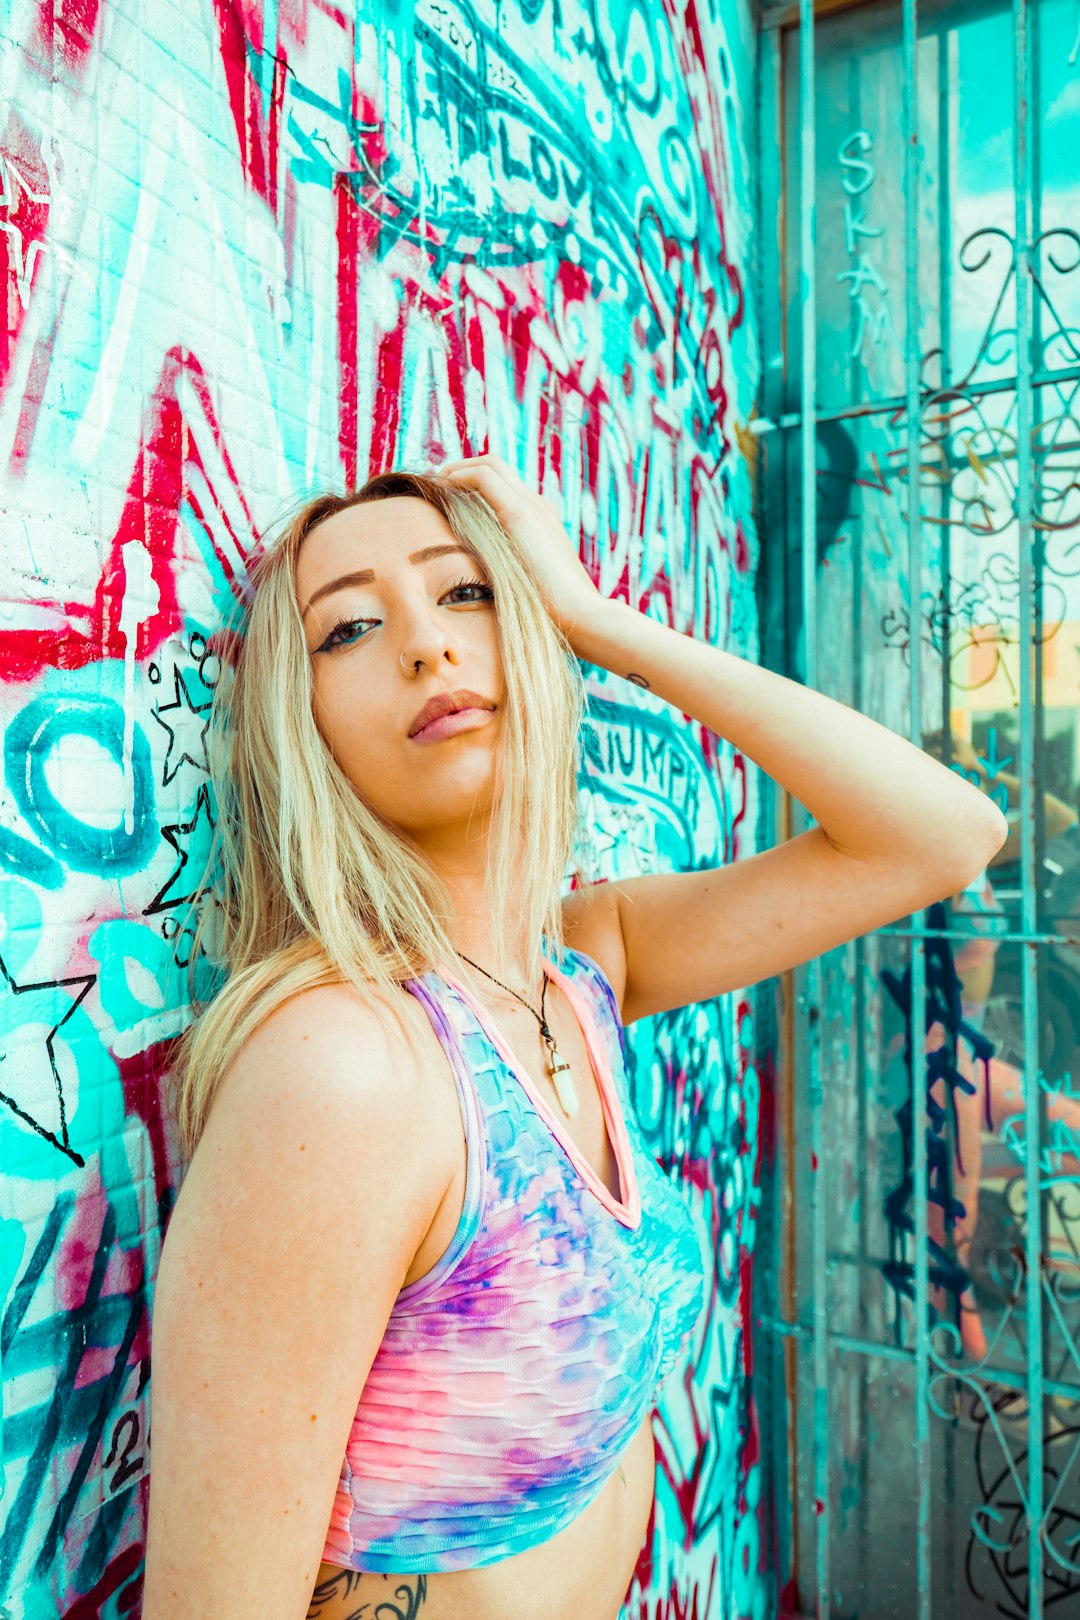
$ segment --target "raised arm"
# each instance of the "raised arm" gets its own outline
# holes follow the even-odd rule
[[[352,1418],[399,1289],[449,1181],[446,1150],[416,1123],[424,1117],[420,1078],[389,1042],[375,1013],[344,990],[328,986],[294,997],[259,1027],[225,1077],[169,1222],[157,1280],[152,1321],[151,1472],[143,1620],[304,1620],[316,1579]]]
[[[445,464],[441,474],[483,495],[526,556],[544,604],[576,655],[652,692],[733,745],[804,806],[817,824],[779,846],[726,866],[692,873],[646,875],[611,885],[607,895],[576,891],[562,907],[569,941],[601,961],[622,1008],[623,1023],[753,984],[950,895],[990,862],[1006,840],[1009,824],[988,796],[891,729],[814,689],[661,623],[621,601],[603,598],[582,564],[555,508],[496,454]]]

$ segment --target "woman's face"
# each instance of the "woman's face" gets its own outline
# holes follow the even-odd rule
[[[297,596],[313,671],[316,722],[344,771],[369,807],[413,836],[462,822],[490,807],[496,745],[501,732],[504,692],[495,613],[487,574],[459,544],[441,514],[422,498],[394,497],[345,509],[318,524],[302,542],[296,573]],[[434,697],[464,690],[474,695],[483,706],[420,735],[412,735],[420,710]]]

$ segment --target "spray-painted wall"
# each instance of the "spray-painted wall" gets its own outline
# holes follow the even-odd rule
[[[757,383],[757,347],[748,296],[753,40],[744,0],[677,6],[594,0],[340,8],[331,0],[15,1],[0,37],[0,266],[7,311],[0,353],[0,716],[4,746],[0,857],[0,1255],[3,1389],[0,1610],[15,1620],[139,1613],[150,1455],[150,1303],[179,1162],[158,1095],[169,1040],[183,1027],[191,914],[214,813],[203,740],[217,666],[207,648],[258,532],[298,495],[390,468],[497,448],[556,500],[602,590],[693,634],[754,658],[756,545],[745,444]],[[770,1606],[759,1529],[759,1446],[745,1337],[757,1206],[758,1083],[750,1002],[734,996],[632,1027],[630,1061],[635,1101],[656,1153],[691,1201],[716,1279],[683,1373],[673,1374],[654,1420],[658,1451],[657,1505],[626,1615],[764,1616]],[[754,852],[758,819],[753,772],[724,744],[629,683],[589,670],[597,728],[582,784],[603,876],[716,864]]]

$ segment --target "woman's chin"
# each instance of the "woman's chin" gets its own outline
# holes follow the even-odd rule
[[[496,797],[494,773],[490,768],[482,771],[448,770],[440,773],[434,766],[425,772],[412,793],[395,800],[394,805],[384,804],[379,813],[414,836],[477,821],[493,809]]]

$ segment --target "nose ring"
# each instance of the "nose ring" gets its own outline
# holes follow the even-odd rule
[[[399,655],[399,662],[404,669],[406,667],[403,655]]]

